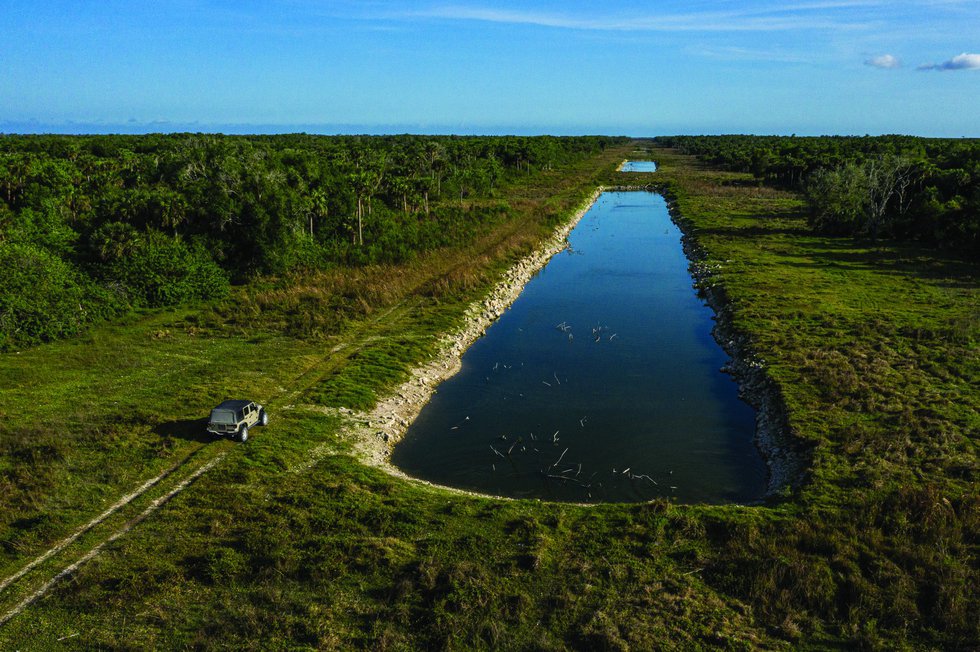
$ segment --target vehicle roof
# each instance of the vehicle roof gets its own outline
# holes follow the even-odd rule
[[[248,400],[234,399],[236,400],[225,400],[213,409],[239,410],[253,402]]]

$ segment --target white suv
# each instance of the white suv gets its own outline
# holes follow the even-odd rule
[[[207,427],[207,431],[216,435],[233,437],[236,441],[244,442],[248,439],[249,427],[257,425],[265,426],[268,422],[268,416],[263,406],[247,400],[226,400],[212,410]]]

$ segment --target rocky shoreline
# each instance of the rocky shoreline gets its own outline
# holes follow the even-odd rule
[[[410,378],[369,412],[341,411],[347,418],[346,434],[353,440],[359,459],[391,474],[426,484],[432,484],[409,476],[389,462],[392,450],[442,382],[460,370],[462,355],[518,297],[526,284],[554,255],[567,248],[567,236],[603,192],[621,190],[658,190],[650,186],[598,187],[583,206],[539,248],[506,271],[503,278],[483,300],[475,302],[467,308],[464,328],[443,337],[439,354],[431,361],[412,370]],[[717,270],[705,263],[705,256],[692,237],[688,227],[671,198],[666,198],[671,218],[683,233],[682,242],[698,292],[716,313],[716,324],[712,335],[733,360],[722,371],[730,373],[739,385],[740,394],[756,411],[756,443],[768,466],[769,478],[766,499],[800,482],[805,458],[799,447],[792,444],[785,406],[778,388],[765,374],[762,360],[756,357],[747,338],[733,329],[727,300],[713,278]],[[473,492],[445,487],[461,493],[478,495]]]
[[[689,224],[681,215],[675,202],[665,195],[671,218],[682,232],[682,247],[690,263],[690,268],[696,290],[715,313],[715,325],[712,331],[713,338],[732,359],[721,371],[730,374],[738,385],[740,397],[756,410],[755,443],[767,465],[769,475],[766,493],[762,500],[773,497],[787,488],[797,488],[804,478],[807,456],[800,443],[795,441],[789,424],[787,410],[779,386],[765,374],[765,362],[754,350],[749,338],[735,329],[732,320],[730,304],[723,290],[714,278],[720,268],[719,264],[712,265],[706,262],[706,256],[692,235]]]

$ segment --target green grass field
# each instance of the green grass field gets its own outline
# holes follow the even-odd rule
[[[611,172],[641,141],[571,169],[557,170],[501,191],[512,211],[464,250],[441,251],[400,267],[334,270],[240,286],[224,304],[142,314],[75,339],[0,356],[0,582],[12,576],[130,492],[169,470],[161,480],[0,590],[0,619],[63,569],[106,541],[99,554],[54,584],[48,593],[0,626],[0,649],[140,649],[193,647],[243,649],[534,649],[849,648],[972,649],[980,642],[977,548],[980,524],[977,447],[980,424],[980,301],[978,265],[927,249],[813,236],[806,227],[801,199],[754,184],[750,176],[717,172],[665,149],[654,151],[657,184],[669,193],[728,307],[732,327],[747,339],[786,404],[792,441],[808,454],[802,485],[761,506],[608,505],[593,507],[472,497],[393,477],[359,462],[335,407],[366,408],[405,378],[408,368],[433,354],[439,334],[460,324],[466,306],[600,184],[648,183],[652,177]],[[243,445],[203,438],[203,420],[212,404],[235,395],[267,403],[273,422]],[[214,459],[216,466],[144,519],[140,514],[192,473]]]

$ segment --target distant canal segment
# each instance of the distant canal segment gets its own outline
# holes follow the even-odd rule
[[[621,172],[655,172],[657,168],[655,161],[627,161],[620,169]]]
[[[569,236],[569,246],[530,281],[519,298],[464,355],[460,372],[442,384],[393,452],[392,461],[407,473],[436,483],[505,496],[582,502],[641,501],[664,497],[687,503],[745,502],[760,498],[766,490],[767,469],[754,444],[755,412],[738,398],[737,385],[719,370],[729,359],[711,336],[713,312],[695,295],[678,228],[672,223],[663,197],[651,192],[604,192]]]

